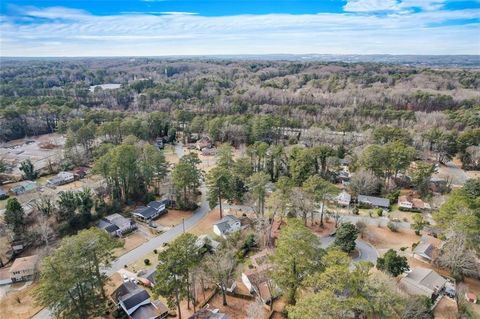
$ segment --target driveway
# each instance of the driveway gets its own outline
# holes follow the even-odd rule
[[[368,261],[376,264],[377,259],[379,255],[377,251],[373,246],[362,240],[358,239],[356,241],[356,247],[360,254],[352,260],[353,262]],[[322,237],[319,237],[320,242],[322,248],[327,248],[333,244],[335,237],[331,236],[326,236]]]
[[[466,183],[465,182],[469,179],[469,176],[464,171],[453,162],[451,161],[446,163],[444,164],[446,165],[441,165],[440,164],[438,173],[437,173],[433,175],[434,177],[445,178],[451,179],[453,185],[462,186]]]
[[[172,241],[181,234],[183,233],[185,226],[185,231],[189,230],[202,220],[210,210],[208,202],[207,203],[206,189],[205,185],[202,185],[201,190],[202,193],[200,206],[193,212],[193,215],[182,224],[177,225],[164,233],[151,239],[143,244],[121,256],[117,259],[113,261],[109,267],[104,269],[103,270],[107,276],[110,276],[117,271],[121,269],[126,265],[130,264],[141,258],[155,249],[161,247],[164,243]],[[48,319],[52,318],[50,311],[46,308],[45,308],[32,318],[37,319]],[[183,148],[175,147],[175,151],[180,157],[183,156]]]
[[[182,222],[164,233],[151,239],[145,243],[130,251],[113,261],[109,267],[105,269],[105,273],[109,276],[120,269],[124,268],[124,266],[132,263],[141,258],[155,249],[158,249],[163,244],[171,241],[183,233],[183,224]],[[196,225],[210,210],[207,200],[205,195],[202,195],[202,201],[199,207],[194,212],[192,216],[184,221],[185,231],[187,231]],[[202,186],[202,194],[206,194],[206,189]]]

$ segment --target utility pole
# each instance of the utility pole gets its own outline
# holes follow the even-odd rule
[[[185,233],[185,221],[183,217],[182,220],[183,233]]]

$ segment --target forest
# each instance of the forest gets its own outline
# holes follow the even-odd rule
[[[241,127],[255,115],[266,115],[274,121],[276,126],[295,128],[318,128],[342,132],[362,132],[380,124],[410,129],[415,134],[434,128],[459,132],[480,126],[480,72],[476,69],[438,69],[375,63],[308,62],[251,60],[166,60],[150,58],[117,58],[111,59],[86,58],[58,60],[5,60],[0,71],[0,140],[6,141],[19,138],[53,132],[59,129],[62,123],[81,118],[98,124],[135,113],[135,117],[155,110],[178,122],[192,122],[196,115],[208,120],[214,118],[229,123],[230,134],[235,135],[240,129],[243,137],[250,128]],[[118,89],[101,88],[101,84],[120,84]]]

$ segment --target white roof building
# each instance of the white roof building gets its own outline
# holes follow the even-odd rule
[[[226,215],[219,221],[213,224],[213,229],[214,233],[218,235],[218,236],[225,237],[229,234],[234,232],[240,230],[241,226],[241,221],[236,217],[232,215]]]

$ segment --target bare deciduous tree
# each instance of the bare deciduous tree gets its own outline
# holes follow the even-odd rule
[[[232,250],[221,250],[205,258],[204,269],[208,275],[209,278],[212,283],[218,285],[222,293],[223,301],[223,305],[227,306],[226,291],[234,277],[237,264],[235,256]]]
[[[479,278],[480,276],[480,265],[477,263],[475,253],[471,250],[467,248],[466,238],[460,234],[455,234],[446,241],[442,248],[440,255],[435,261],[438,266],[446,268],[450,270],[454,278],[459,279],[463,279],[464,276]]]

